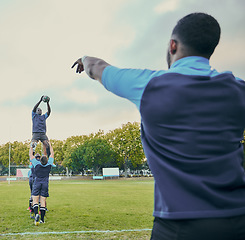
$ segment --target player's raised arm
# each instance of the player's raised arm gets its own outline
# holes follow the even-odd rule
[[[37,107],[39,106],[42,101],[42,99],[43,95],[41,98],[34,107],[32,111],[35,112],[36,112]]]
[[[54,151],[52,145],[51,147],[51,143],[49,143],[50,147],[50,156],[48,157],[53,158],[54,158]]]
[[[34,147],[30,146],[29,153],[29,157],[30,161],[35,158],[33,155],[33,148]]]
[[[51,110],[50,104],[49,103],[49,99],[47,102],[47,107],[48,111],[47,112],[48,116],[50,116]]]
[[[84,71],[85,71],[87,75],[91,78],[100,82],[101,82],[102,75],[104,68],[108,66],[111,64],[109,64],[103,60],[98,58],[86,56],[80,58],[73,64],[72,68],[76,66],[77,65],[76,73],[80,73]]]

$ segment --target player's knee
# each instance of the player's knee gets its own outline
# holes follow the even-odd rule
[[[49,144],[47,140],[46,140],[42,142],[44,143],[43,144],[46,148],[49,147]]]

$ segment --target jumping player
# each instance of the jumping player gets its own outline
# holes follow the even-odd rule
[[[46,155],[43,155],[40,160],[40,161],[36,160],[34,156],[33,155],[33,150],[32,146],[30,147],[29,154],[30,160],[34,168],[35,174],[36,175],[33,186],[32,193],[33,203],[33,207],[35,218],[35,223],[36,227],[40,223],[44,223],[44,218],[46,211],[46,198],[49,197],[48,186],[49,188],[49,174],[54,161],[54,152],[52,147],[50,144],[50,156],[48,159]],[[39,223],[38,205],[40,199],[40,209],[41,219]]]
[[[32,111],[32,120],[33,124],[32,129],[32,138],[31,145],[33,149],[33,154],[35,154],[35,149],[39,140],[43,143],[44,156],[45,155],[47,155],[49,158],[50,152],[49,140],[46,134],[46,119],[50,116],[51,110],[51,108],[49,102],[49,98],[47,101],[47,111],[46,113],[42,115],[42,109],[38,107],[42,101],[44,96],[42,96],[38,103],[35,105]]]

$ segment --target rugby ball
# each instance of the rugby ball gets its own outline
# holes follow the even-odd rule
[[[50,98],[47,96],[43,96],[42,99],[43,102],[49,102]]]

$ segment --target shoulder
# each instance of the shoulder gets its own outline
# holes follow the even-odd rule
[[[30,160],[33,166],[34,167],[39,164],[41,163],[37,160],[36,159],[35,157],[31,159]]]
[[[141,102],[141,97],[145,88],[151,79],[167,72],[163,70],[159,71],[144,69],[136,69],[122,68],[118,68],[113,66],[109,66],[104,69],[102,77],[102,83],[107,90],[119,96],[128,99],[136,105],[139,110],[140,100]]]
[[[53,165],[54,159],[53,157],[49,157],[48,162],[50,165]]]
[[[215,76],[220,75],[224,75],[224,74],[232,76],[233,78],[239,82],[245,83],[244,79],[240,78],[241,77],[234,76],[233,72],[232,71],[228,71],[218,72],[215,70],[214,69],[214,74]]]

